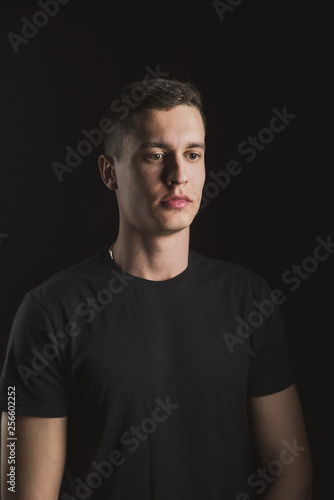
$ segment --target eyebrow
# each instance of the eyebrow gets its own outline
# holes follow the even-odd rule
[[[140,150],[152,148],[169,149],[171,149],[171,146],[165,143],[156,142],[152,142],[146,141],[141,144],[138,149]],[[185,148],[200,148],[204,150],[206,146],[205,147],[205,143],[201,142],[196,142],[192,143],[188,143]]]

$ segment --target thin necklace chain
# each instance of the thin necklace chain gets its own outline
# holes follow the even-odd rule
[[[113,250],[113,244],[112,244],[109,249],[109,253],[112,260],[114,260],[113,253],[112,248]]]

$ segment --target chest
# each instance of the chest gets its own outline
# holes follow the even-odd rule
[[[186,298],[181,292],[172,298],[162,294],[135,294],[131,299],[115,301],[112,305],[96,316],[93,322],[82,329],[82,335],[77,338],[77,353],[72,362],[72,391],[76,396],[107,399],[111,402],[127,400],[136,397],[155,397],[166,394],[174,394],[181,398],[202,394],[206,399],[209,393],[212,397],[233,397],[237,393],[246,397],[248,372],[252,356],[249,343],[245,342],[232,353],[228,348],[224,335],[227,331],[232,332],[235,327],[235,311],[226,300],[222,305],[219,297],[190,294]]]

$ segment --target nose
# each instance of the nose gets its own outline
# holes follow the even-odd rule
[[[173,155],[168,155],[168,158],[166,158],[165,167],[165,179],[167,184],[185,184],[188,180],[187,166],[186,166],[184,158],[175,154]]]

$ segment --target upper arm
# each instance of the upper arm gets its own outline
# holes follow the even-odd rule
[[[64,469],[66,453],[67,417],[53,418],[45,418],[16,415],[15,428],[15,457],[16,493],[9,492],[7,483],[9,470],[8,458],[9,454],[7,424],[8,413],[3,412],[1,430],[2,438],[1,455],[2,469],[1,492],[3,500],[13,499],[26,500],[57,500],[59,492]]]
[[[294,472],[300,471],[303,476],[311,478],[312,470],[309,446],[301,407],[295,383],[286,389],[276,393],[265,396],[249,398],[249,403],[250,417],[260,458],[265,466],[272,460],[279,460],[284,468]]]

